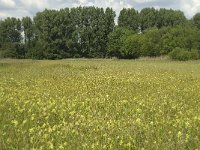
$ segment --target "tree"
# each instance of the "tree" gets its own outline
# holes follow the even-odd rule
[[[24,58],[25,56],[25,52],[22,44],[21,43],[22,38],[21,31],[22,33],[21,27],[21,23],[20,19],[18,19],[13,17],[11,18],[9,17],[2,21],[1,21],[0,25],[0,29],[1,45],[1,51],[4,51],[2,52],[1,53],[1,57],[9,57],[20,58]]]
[[[21,23],[20,19],[17,19],[13,17],[11,18],[10,17],[6,18],[3,22],[2,20],[1,26],[2,32],[2,39],[3,37],[2,41],[5,42],[13,43],[17,43],[21,42],[22,37],[21,34]]]
[[[194,15],[193,20],[194,23],[197,28],[200,29],[200,13],[198,13]]]
[[[130,29],[120,27],[116,27],[114,31],[110,33],[108,39],[109,39],[108,42],[108,50],[109,56],[114,57],[122,58],[123,57],[122,50],[123,52],[122,48],[124,40],[129,36],[134,34],[136,33],[132,30],[128,30]]]
[[[170,10],[163,8],[161,8],[158,13],[157,22],[157,27],[160,28],[170,26],[172,27],[178,25],[182,25],[186,22],[186,18],[183,12],[179,10],[175,10],[169,9]]]
[[[199,36],[199,32],[197,28],[194,28],[190,26],[182,25],[181,25],[174,27],[169,29],[169,30],[162,38],[163,52],[161,53],[166,54],[167,54],[173,50],[173,49],[177,47],[182,48],[186,50],[192,51],[190,50],[194,49],[198,49],[199,47],[199,43],[200,39]]]
[[[140,49],[142,45],[141,35],[135,34],[133,35],[131,35],[126,38],[123,43],[121,51],[122,55],[122,58],[130,59],[134,59],[140,57],[141,55],[141,49]]]
[[[24,35],[24,45],[25,43],[24,48],[24,50],[26,54],[29,54],[29,52],[33,46],[34,42],[33,44],[35,36],[34,29],[34,25],[32,19],[29,17],[23,17],[22,20],[22,27]]]
[[[69,9],[65,9],[60,11],[52,10],[48,10],[46,9],[45,11],[38,13],[34,19],[37,31],[36,30],[36,35],[38,39],[38,42],[41,43],[44,54],[44,57],[48,59],[58,59],[63,58],[70,57],[69,47],[69,39],[71,36],[71,30],[69,13]]]
[[[139,14],[140,22],[140,24],[142,31],[149,28],[154,27],[158,26],[157,25],[157,22],[158,12],[155,8],[144,8],[144,10],[143,8]]]
[[[162,47],[162,37],[168,32],[168,28],[165,28],[159,29],[155,27],[144,31],[144,33],[141,38],[142,39],[141,54],[143,56],[148,56],[152,57],[159,56],[162,54],[163,45]]]
[[[135,31],[138,31],[139,25],[139,18],[138,11],[137,11],[133,8],[125,8],[121,10],[119,16],[118,21],[118,25],[119,27],[123,27],[131,29]]]
[[[106,28],[105,33],[103,38],[104,40],[103,47],[101,48],[105,49],[103,50],[107,52],[105,53],[108,54],[108,50],[107,50],[109,38],[109,34],[113,32],[115,27],[115,19],[116,15],[115,10],[114,12],[112,8],[106,8],[105,15],[105,30]],[[104,28],[104,26],[101,27]]]
[[[21,20],[16,18],[7,18],[3,20],[0,20],[0,55],[6,57],[25,58],[24,57],[40,59],[59,59],[73,57],[100,58],[105,58],[106,56],[122,58],[136,58],[140,56],[158,56],[169,53],[176,47],[178,47],[190,51],[194,49],[200,50],[200,32],[198,28],[200,29],[200,14],[198,13],[193,17],[192,21],[186,19],[183,12],[178,10],[166,9],[144,8],[139,12],[133,8],[124,8],[120,13],[118,20],[118,26],[115,25],[115,12],[110,8],[105,9],[96,7],[78,7],[76,8],[68,8],[57,10],[45,10],[37,13],[33,20],[29,17],[25,17]],[[142,33],[138,33],[141,29]],[[22,37],[22,32],[25,35]]]
[[[115,13],[112,9],[108,8],[104,11],[103,8],[89,7],[79,7],[77,8],[72,8],[71,13],[72,23],[75,28],[72,39],[75,51],[78,51],[78,54],[83,57],[91,57],[89,58],[98,57],[105,57],[107,53],[108,34],[113,31],[114,27],[114,23]]]
[[[29,47],[31,46],[31,41],[33,40],[34,36],[34,27],[32,19],[29,17],[23,17],[22,20],[22,26],[24,34],[24,40],[25,44]]]
[[[173,49],[173,51],[169,53],[169,57],[174,60],[186,61],[189,60],[195,60],[199,59],[199,52],[197,50],[193,49],[190,51],[177,47],[178,48]]]
[[[0,20],[0,49],[1,49],[3,42],[3,25],[2,27],[3,22],[4,21]]]

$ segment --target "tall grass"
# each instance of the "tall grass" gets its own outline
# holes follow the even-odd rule
[[[139,149],[144,150],[167,149],[175,149],[179,150],[186,149],[200,149],[200,94],[199,90],[200,84],[200,61],[182,62],[172,62],[168,60],[139,60],[135,61],[117,60],[69,60],[51,61],[11,60],[0,60],[0,149],[67,149],[71,150],[86,149]]]

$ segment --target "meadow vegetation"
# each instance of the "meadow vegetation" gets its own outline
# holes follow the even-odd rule
[[[82,59],[78,60],[41,61],[31,60],[0,60],[0,149],[67,149],[71,150],[80,149],[93,149],[97,150],[108,149],[133,149],[147,150],[163,149],[176,149],[180,150],[187,149],[195,150],[200,149],[200,94],[199,90],[200,84],[200,61],[179,62],[166,60],[88,60]]]

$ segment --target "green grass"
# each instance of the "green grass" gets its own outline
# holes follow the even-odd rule
[[[43,61],[23,60],[0,60],[0,149],[65,149],[73,150],[82,149],[88,150],[89,149],[119,149],[154,150],[159,149],[163,150],[174,149],[180,150],[187,149],[195,150],[200,148],[200,61],[178,62],[174,62],[167,60],[83,60],[78,60]]]

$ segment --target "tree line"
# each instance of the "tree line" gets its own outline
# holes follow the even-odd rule
[[[181,57],[181,59],[199,59],[200,43],[200,13],[195,14],[191,20],[187,19],[182,11],[162,8],[158,10],[154,8],[143,8],[140,12],[132,8],[123,8],[119,14],[117,26],[115,23],[116,12],[111,8],[85,7],[78,7],[76,8],[68,8],[57,10],[52,10],[46,9],[42,12],[38,12],[33,18],[29,17],[24,17],[21,19],[10,17],[0,21],[0,57],[19,58],[46,59],[81,58],[101,58],[112,57],[133,59],[143,56],[147,56],[154,57],[164,55],[169,55],[170,57],[175,59]]]

